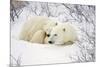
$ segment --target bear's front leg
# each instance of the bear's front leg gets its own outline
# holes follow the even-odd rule
[[[44,31],[42,30],[40,30],[36,32],[35,33],[32,37],[30,41],[30,42],[35,43],[39,43],[43,44],[44,43],[44,39],[46,35]]]

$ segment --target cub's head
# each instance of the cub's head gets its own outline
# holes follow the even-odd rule
[[[51,32],[48,34],[47,35],[46,42],[49,44],[55,44],[60,45],[65,44],[70,45],[68,44],[73,44],[73,42],[77,40],[77,36],[76,31],[74,28],[75,27],[71,27],[73,26],[71,25],[67,23],[68,24],[64,23],[62,23],[52,28]]]
[[[63,41],[64,37],[64,36],[66,29],[62,27],[56,26],[53,28],[52,27],[52,31],[48,34],[47,33],[48,40],[47,38],[47,43],[52,44],[56,44],[61,45],[59,44],[64,44],[64,39]]]

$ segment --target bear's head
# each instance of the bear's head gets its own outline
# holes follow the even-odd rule
[[[59,28],[59,26],[57,26],[51,29],[53,30],[47,35],[48,39],[47,42],[50,44],[63,44],[64,43],[63,39],[64,39],[65,28]]]
[[[58,25],[54,27],[53,27],[50,33],[49,35],[48,33],[48,36],[47,43],[52,44],[62,45],[65,44],[72,44],[76,39],[76,32],[73,28],[73,27],[67,24],[63,23]]]

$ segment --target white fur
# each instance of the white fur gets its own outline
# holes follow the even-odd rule
[[[33,42],[38,43],[44,44],[42,43],[44,43],[45,33],[43,30],[40,30],[35,33],[30,41],[30,42],[35,43]]]
[[[73,42],[77,40],[77,36],[76,31],[71,24],[67,23],[60,23],[60,24],[54,27],[53,28],[50,34],[50,37],[48,37],[47,41],[52,41],[53,44],[64,44],[69,42]],[[66,31],[63,30],[64,28],[65,30]],[[56,37],[55,35],[56,33]]]
[[[35,16],[35,17],[30,17],[23,26],[19,37],[22,40],[31,41],[31,42],[34,42],[34,41],[32,41],[32,40],[34,40],[34,39],[32,39],[32,37],[35,37],[36,39],[38,39],[38,37],[40,38],[39,36],[34,36],[34,34],[37,35],[37,34],[35,34],[37,31],[42,30],[45,31],[46,33],[49,33],[54,25],[55,26],[56,25],[56,21],[54,21],[50,19],[48,17],[45,17],[45,16]],[[44,37],[45,35],[42,35]],[[41,38],[42,40],[43,38]],[[39,33],[40,34],[40,33]],[[31,39],[32,39],[32,40]],[[37,42],[37,41],[36,41]]]

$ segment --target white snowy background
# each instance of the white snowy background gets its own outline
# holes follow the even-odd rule
[[[94,62],[95,60],[95,22],[95,6],[93,5],[83,5],[75,4],[57,3],[39,2],[29,1],[31,2],[25,1],[17,2],[11,1],[10,17],[11,25],[11,52],[10,56],[11,60],[11,67],[19,67],[27,65],[31,65],[46,64],[64,63],[71,63],[90,62]],[[53,45],[46,44],[42,44],[32,43],[17,39],[20,32],[21,28],[24,23],[30,16],[46,16],[52,18],[54,18],[59,21],[64,22],[71,22],[69,23],[73,24],[77,31],[78,35],[78,41],[76,41],[73,45],[63,46],[58,46],[53,44]]]

